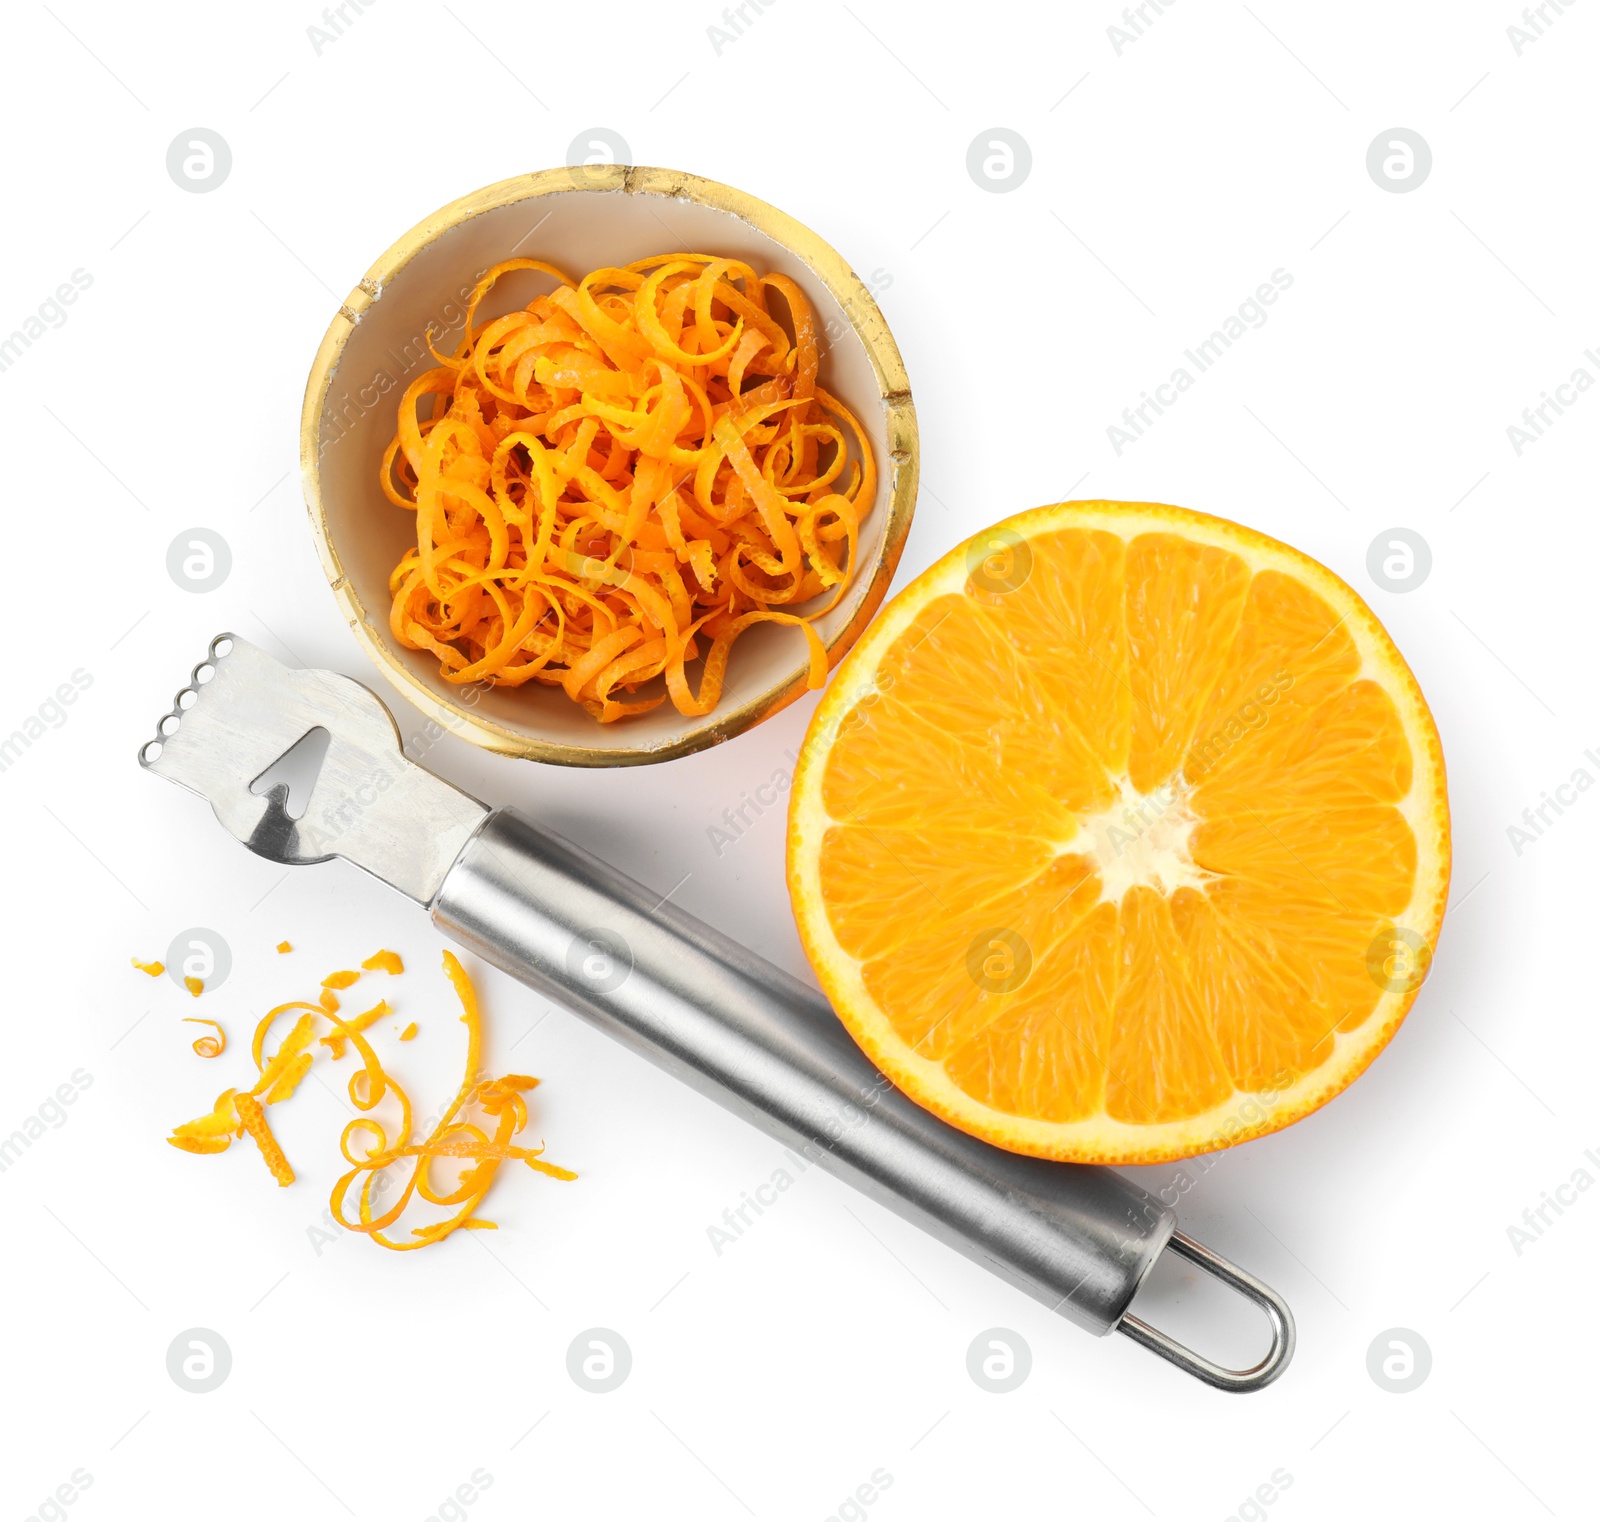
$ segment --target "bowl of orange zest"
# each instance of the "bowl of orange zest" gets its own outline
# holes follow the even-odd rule
[[[673,759],[727,739],[821,685],[882,604],[908,531],[916,492],[917,428],[902,360],[869,288],[834,250],[801,223],[740,191],[675,170],[593,165],[523,175],[465,196],[418,224],[375,263],[333,319],[310,374],[302,420],[302,477],[324,567],[349,624],[386,676],[434,722],[425,740],[448,730],[503,754],[570,765],[603,766]]]

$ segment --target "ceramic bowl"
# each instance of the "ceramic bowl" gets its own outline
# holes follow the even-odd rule
[[[511,256],[541,258],[577,277],[589,270],[680,249],[738,257],[762,272],[781,272],[798,282],[813,306],[824,345],[819,379],[857,414],[876,451],[879,495],[864,523],[856,574],[841,603],[816,625],[833,664],[842,658],[884,599],[910,524],[916,492],[918,428],[900,354],[872,294],[839,254],[802,224],[745,193],[687,173],[609,164],[545,170],[487,187],[446,206],[413,228],[376,261],[331,322],[309,376],[302,417],[301,458],[304,492],[323,565],[341,609],[365,649],[400,692],[438,724],[494,751],[537,761],[584,766],[626,765],[671,759],[720,743],[783,708],[806,691],[805,642],[793,627],[756,624],[735,643],[721,702],[707,717],[685,718],[668,701],[649,713],[602,726],[558,689],[531,682],[519,688],[460,688],[443,681],[433,656],[399,646],[388,629],[388,575],[414,537],[413,518],[384,499],[378,462],[395,429],[398,400],[411,379],[434,364],[424,340],[431,328],[436,346],[447,351],[463,333],[466,296],[480,271]],[[549,283],[516,276],[500,281],[478,312],[478,322],[518,308]]]

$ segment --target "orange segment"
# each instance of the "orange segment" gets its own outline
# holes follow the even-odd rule
[[[1253,705],[1301,714],[1345,690],[1355,677],[1361,660],[1345,618],[1305,583],[1279,571],[1266,570],[1252,578],[1235,636],[1226,652],[1226,668],[1212,690],[1193,737],[1193,750],[1185,761],[1186,771],[1196,779],[1226,762],[1236,752],[1238,739],[1258,728]]]
[[[1082,734],[1063,718],[1012,646],[1003,623],[972,616],[972,606],[965,597],[951,597],[921,610],[903,639],[892,646],[874,675],[875,715],[880,725],[891,725],[908,747],[933,745],[940,757],[948,756],[970,776],[974,807],[1009,794],[1001,776],[1018,778],[1070,810],[1103,807],[1111,795],[1106,769]],[[994,706],[991,696],[997,682],[1012,696],[1004,710]],[[866,816],[874,811],[878,800],[868,796],[859,805]],[[1006,827],[1014,827],[1018,816],[1012,813]],[[901,694],[916,694],[909,703]]]
[[[1205,822],[1194,831],[1193,852],[1197,864],[1221,877],[1246,882],[1287,898],[1304,898],[1336,907],[1348,914],[1367,913],[1374,917],[1397,913],[1410,902],[1416,869],[1416,839],[1404,817],[1393,807],[1377,805],[1264,815],[1253,810]]]
[[[1127,766],[1132,706],[1125,621],[1120,615],[1125,583],[1126,545],[1119,535],[1075,529],[1041,536],[1027,554],[1028,573],[1019,586],[1012,585],[1022,571],[1019,556],[992,570],[982,561],[968,579],[965,594],[1001,612],[1000,623],[1021,666],[1031,674],[1045,700],[1054,706],[1091,748],[1108,775],[1119,775]],[[1035,552],[1046,561],[1051,574],[1035,576],[1030,573]]]
[[[1011,1006],[1020,987],[1030,979],[1034,965],[1094,905],[1100,884],[1080,857],[1061,857],[1044,873],[1024,883],[996,902],[952,915],[922,915],[918,921],[918,934],[887,956],[861,963],[866,984],[875,990],[885,1016],[909,1047],[940,1060],[979,1034]]]
[[[852,826],[917,829],[930,823],[925,803],[930,791],[948,792],[947,821],[973,831],[1004,835],[1021,826],[1052,839],[1072,832],[1073,816],[1041,785],[1024,774],[1005,770],[993,757],[966,746],[903,705],[883,699],[871,712],[871,729],[842,730],[834,740],[835,757],[825,781],[830,821]]]
[[[944,1065],[954,1083],[969,1096],[996,1109],[1057,1122],[1081,1121],[1094,1115],[1103,1105],[1117,971],[1119,921],[1115,908],[1101,902],[1048,952],[1010,1001],[992,1020],[972,1032],[946,1056]]]
[[[1173,898],[1172,917],[1186,956],[1189,982],[1203,1009],[1211,1012],[1211,1029],[1223,1065],[1235,1089],[1245,1092],[1264,1092],[1282,1086],[1290,1076],[1318,1066],[1330,1052],[1335,1019],[1281,958],[1270,928],[1249,917],[1233,916],[1213,897],[1185,889]],[[1377,989],[1371,986],[1368,1007],[1376,1001]]]
[[[1248,566],[1235,554],[1170,533],[1138,535],[1128,549],[1124,604],[1132,701],[1132,743],[1127,775],[1136,791],[1148,793],[1176,772],[1209,697],[1223,677],[1251,578]]]
[[[1372,613],[1333,574],[1292,549],[1226,521],[1152,504],[1076,503],[1042,509],[1002,523],[952,552],[898,596],[846,659],[815,714],[791,793],[788,876],[803,943],[826,992],[863,1049],[906,1093],[960,1127],[1011,1149],[1075,1161],[1152,1162],[1212,1149],[1290,1124],[1346,1087],[1388,1042],[1415,996],[1439,930],[1449,875],[1448,811],[1439,738],[1413,676]]]
[[[1131,887],[1121,903],[1121,982],[1115,1008],[1115,1028],[1108,1062],[1106,1110],[1112,1117],[1134,1125],[1145,1125],[1201,1113],[1222,1102],[1232,1089],[1213,1032],[1191,980],[1186,960],[1174,926],[1168,899],[1148,886]]]
[[[1411,785],[1411,754],[1393,698],[1374,682],[1357,680],[1316,707],[1303,707],[1284,697],[1287,688],[1266,682],[1267,697],[1245,701],[1235,724],[1213,732],[1219,737],[1210,748],[1211,765],[1199,761],[1193,746],[1185,771],[1196,778],[1195,798],[1202,811],[1211,815],[1234,814],[1248,807],[1289,806],[1309,793],[1325,804],[1394,803],[1407,795]]]
[[[983,834],[954,830],[857,826],[832,826],[822,866],[822,889],[850,954],[863,960],[886,956],[916,932],[928,907],[948,917],[954,907],[982,909],[1005,896],[1016,884],[1042,875],[1056,854],[1047,843],[1024,835]]]

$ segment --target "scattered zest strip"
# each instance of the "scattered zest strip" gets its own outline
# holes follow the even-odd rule
[[[211,1112],[194,1120],[179,1125],[168,1139],[169,1143],[179,1149],[199,1154],[217,1153],[226,1150],[235,1135],[243,1135],[236,1107],[236,1090],[229,1088],[219,1095]]]
[[[285,954],[291,952],[293,948],[289,941],[285,940],[277,944],[276,950],[280,954]]]
[[[392,1010],[385,1000],[349,1019],[341,1018],[332,987],[349,987],[360,975],[341,971],[324,980],[317,1002],[291,1001],[273,1008],[257,1025],[250,1048],[258,1077],[249,1092],[225,1089],[210,1112],[176,1127],[167,1141],[178,1149],[202,1155],[224,1152],[235,1138],[251,1135],[280,1187],[293,1183],[296,1175],[268,1125],[264,1107],[289,1098],[311,1067],[320,1043],[335,1061],[352,1045],[363,1062],[347,1084],[351,1101],[362,1114],[346,1126],[339,1145],[351,1168],[335,1185],[329,1206],[339,1223],[395,1251],[412,1250],[442,1239],[457,1229],[495,1229],[495,1223],[475,1215],[503,1162],[518,1161],[547,1176],[570,1181],[576,1174],[542,1160],[543,1149],[514,1144],[529,1120],[524,1093],[539,1083],[533,1076],[515,1075],[480,1080],[481,1024],[474,987],[455,956],[445,951],[443,965],[461,1003],[468,1038],[463,1079],[452,1104],[424,1139],[414,1141],[410,1098],[385,1071],[363,1031]],[[454,1210],[441,1219],[410,1230],[408,1238],[388,1234],[413,1198]],[[410,1167],[398,1200],[378,1215],[374,1198],[397,1180],[384,1172],[392,1163]],[[393,1140],[371,1111],[388,1096],[399,1105]],[[274,1023],[289,1013],[298,1016],[269,1058],[264,1048]],[[459,1164],[455,1177],[436,1181],[431,1170],[436,1160]],[[345,1204],[356,1181],[354,1220],[345,1215]],[[385,959],[395,954],[381,952],[368,961],[389,972]],[[316,1037],[318,1019],[331,1023],[331,1033]],[[418,1027],[412,1021],[398,1039],[411,1040]],[[205,1037],[195,1043],[196,1052],[216,1039]]]
[[[215,1021],[193,1017],[184,1017],[183,1023],[196,1023],[212,1027],[217,1032],[215,1036],[203,1035],[197,1038],[192,1045],[193,1049],[198,1056],[209,1059],[222,1055],[226,1048],[226,1034],[221,1026]]]
[[[295,1181],[295,1174],[269,1127],[261,1104],[252,1094],[235,1095],[235,1104],[245,1131],[255,1140],[270,1171],[281,1187],[287,1187]]]
[[[527,1123],[527,1105],[521,1094],[539,1081],[519,1074],[478,1083],[481,1025],[474,988],[456,957],[446,950],[442,961],[461,1002],[468,1038],[464,1077],[455,1099],[423,1143],[412,1144],[412,1108],[406,1095],[378,1066],[364,1037],[350,1033],[367,1063],[366,1073],[357,1073],[350,1082],[351,1101],[362,1111],[373,1109],[386,1088],[393,1091],[402,1111],[394,1141],[379,1122],[364,1115],[347,1124],[340,1147],[352,1167],[336,1184],[329,1204],[333,1215],[345,1228],[364,1232],[381,1245],[395,1251],[413,1250],[438,1240],[471,1221],[503,1161],[516,1159],[552,1177],[569,1181],[577,1175],[541,1160],[542,1150],[511,1146],[511,1140]],[[385,1233],[399,1218],[414,1195],[434,1205],[458,1207],[451,1216],[411,1231],[412,1241],[397,1240]],[[380,1215],[373,1214],[374,1184],[388,1165],[403,1159],[416,1159],[398,1200]],[[436,1184],[430,1171],[436,1156],[470,1163],[452,1183]],[[456,1117],[473,1105],[496,1122],[492,1136],[479,1125]],[[346,1197],[359,1178],[356,1221],[344,1214]],[[352,1145],[359,1136],[372,1144],[359,1156]]]
[[[185,976],[183,980],[184,986],[193,997],[198,998],[203,991],[204,985],[202,980],[191,976]]]
[[[370,971],[382,971],[391,975],[401,974],[404,970],[402,959],[397,953],[389,950],[381,950],[362,962],[362,969]]]
[[[340,1060],[345,1054],[347,1036],[364,1030],[392,1011],[386,1001],[380,1000],[375,1006],[347,1021],[334,1021],[336,1028],[332,1033],[321,1038],[321,1043],[328,1046],[333,1060]]]
[[[383,455],[379,481],[390,502],[415,514],[416,541],[390,575],[391,629],[400,644],[436,655],[446,682],[556,685],[603,724],[652,709],[670,697],[680,714],[702,717],[718,704],[734,639],[757,621],[800,627],[809,647],[809,687],[822,687],[829,662],[813,622],[841,598],[854,573],[860,529],[878,490],[871,444],[850,409],[817,384],[819,345],[815,315],[795,282],[731,259],[681,252],[594,271],[579,281],[538,260],[514,257],[487,270],[471,292],[462,342],[404,390],[396,434]],[[560,283],[519,310],[474,326],[477,309],[496,281],[514,271],[537,271]],[[618,698],[660,675],[666,691],[631,701]],[[698,697],[690,687],[685,664],[705,656]],[[825,606],[786,612],[830,593]]]
[[[165,966],[161,961],[142,962],[132,957],[131,962],[134,967],[152,977],[160,977],[165,971]]]

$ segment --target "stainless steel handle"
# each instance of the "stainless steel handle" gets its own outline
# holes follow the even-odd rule
[[[1210,1249],[1179,1232],[1173,1232],[1167,1247],[1262,1309],[1271,1330],[1271,1345],[1262,1360],[1246,1370],[1233,1370],[1219,1365],[1131,1314],[1123,1316],[1117,1330],[1168,1361],[1215,1388],[1232,1393],[1247,1393],[1266,1387],[1282,1373],[1293,1355],[1296,1337],[1292,1315],[1282,1297],[1265,1284]]]
[[[436,926],[480,956],[581,1015],[627,1045],[1077,1324],[1101,1336],[1114,1329],[1175,1228],[1174,1213],[1150,1193],[1108,1169],[1046,1162],[1003,1151],[957,1131],[904,1097],[875,1070],[820,995],[595,857],[508,809],[491,814],[448,871],[431,909]]]

